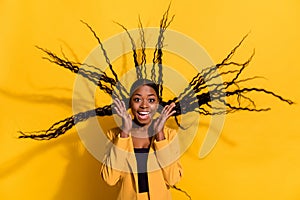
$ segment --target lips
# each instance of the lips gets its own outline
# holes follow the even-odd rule
[[[139,119],[143,120],[147,120],[150,116],[149,114],[151,113],[147,111],[140,111],[142,112],[137,112],[138,116]]]

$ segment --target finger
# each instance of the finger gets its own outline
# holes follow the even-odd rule
[[[161,123],[163,117],[162,116],[161,114],[155,121],[154,125],[157,125]]]
[[[125,103],[121,103],[124,102],[119,100],[119,99],[114,99],[114,103],[115,107],[114,108],[118,115],[123,118],[128,116],[126,116],[127,111],[125,107],[124,108]]]
[[[177,110],[175,110],[171,111],[169,114],[168,112],[167,118],[168,118],[177,112],[175,111]]]
[[[118,107],[114,107],[115,112],[116,110],[117,115],[122,116],[122,114]]]
[[[169,105],[169,109],[171,109],[171,110],[177,105],[173,102]]]
[[[118,100],[117,98],[113,100],[114,105],[119,108],[120,106],[119,107],[120,103],[119,98]]]
[[[116,102],[117,103],[119,108],[122,108],[125,112],[127,110],[126,107],[125,102],[121,100],[117,99]]]
[[[169,115],[172,111],[175,106],[175,103],[171,103],[170,105],[166,105],[163,110],[166,115]]]
[[[172,103],[169,107],[167,111],[168,114],[173,114],[177,111],[175,109],[174,111],[175,103]]]
[[[169,107],[169,105],[167,105],[163,108],[162,113],[166,113]]]
[[[122,101],[119,99],[115,99],[116,104],[120,106],[118,107],[122,107]]]
[[[171,116],[176,113],[176,110],[173,110],[174,106],[175,105],[167,105],[169,106],[165,106],[165,108],[160,117],[164,119],[165,121]]]
[[[165,112],[166,114],[170,113],[171,109],[172,111],[172,106],[170,105],[169,104],[166,108]]]
[[[122,105],[126,105],[122,103],[123,101],[118,100],[120,99],[116,99],[115,98],[114,103],[119,110],[121,112],[125,112],[126,110],[126,108]]]
[[[122,108],[123,107],[126,111],[126,106],[124,101],[121,101]]]

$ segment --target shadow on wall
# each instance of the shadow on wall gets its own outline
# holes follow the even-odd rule
[[[65,135],[53,140],[44,142],[24,153],[17,158],[5,163],[0,169],[0,178],[8,175],[17,171],[22,164],[27,163],[41,152],[44,152],[57,146],[63,146],[64,150],[62,154],[67,162],[64,173],[61,178],[61,182],[57,191],[54,191],[53,198],[58,200],[71,199],[76,200],[89,199],[87,200],[102,199],[109,200],[116,199],[119,193],[120,185],[113,187],[107,185],[102,179],[100,173],[101,163],[96,159],[85,149],[81,151],[81,143],[80,139],[75,131],[70,130]],[[14,93],[9,93],[4,90],[0,90],[1,93],[12,98],[18,98],[22,97],[22,100],[39,103],[57,103],[61,105],[70,106],[70,99],[64,99],[53,96],[38,95],[34,96]],[[100,117],[99,120],[104,132],[113,127],[114,125],[114,121],[112,117]],[[102,141],[99,141],[99,145],[103,145]],[[45,102],[46,98],[48,101]]]
[[[63,200],[66,199],[81,200],[85,199],[92,200],[110,200],[117,199],[118,193],[119,195],[120,185],[112,186],[107,185],[104,181],[101,176],[100,171],[102,164],[88,152],[85,148],[82,152],[78,152],[78,146],[74,148],[74,144],[80,144],[80,139],[76,133],[72,132],[66,134],[72,134],[72,141],[66,143],[66,151],[68,151],[66,155],[66,159],[68,163],[66,167],[64,176],[58,190],[53,199]],[[104,132],[110,129],[113,123],[111,123],[113,119],[110,117],[100,117],[99,120],[102,126]],[[97,145],[104,145],[107,143],[104,141],[97,141]]]
[[[66,199],[81,200],[85,199],[92,200],[98,200],[117,199],[117,195],[119,194],[119,186],[108,186],[103,180],[100,175],[101,163],[92,156],[89,152],[85,150],[80,153],[76,152],[76,148],[74,152],[74,146],[67,145],[66,149],[69,153],[67,158],[68,163],[65,169],[65,173],[60,184],[58,192],[54,195],[53,199],[62,200]]]
[[[40,155],[50,150],[59,146],[63,146],[63,153],[57,157],[63,156],[67,164],[62,175],[60,185],[57,186],[57,191],[53,191],[53,199],[62,200],[70,199],[77,200],[81,200],[86,199],[91,200],[98,199],[96,200],[106,199],[117,199],[117,195],[119,194],[119,186],[112,187],[106,184],[100,176],[101,163],[90,154],[87,150],[83,148],[79,137],[74,128],[71,129],[64,135],[49,141],[35,141],[35,143],[40,145],[35,145],[19,155],[1,164],[0,169],[0,179],[5,178],[23,169],[19,166],[24,166]],[[16,92],[11,92],[0,88],[0,94],[13,99],[22,99],[22,101],[47,104],[58,104],[62,106],[70,107],[71,103],[71,99],[67,98],[63,98],[53,95],[32,95],[20,94]],[[112,123],[106,123],[106,129],[112,128]],[[100,140],[98,145],[102,145]],[[41,183],[45,185],[49,183]]]
[[[80,151],[81,147],[80,140],[76,132],[71,131],[60,138],[49,141],[43,142],[39,145],[4,163],[0,168],[0,179],[7,177],[23,168],[19,166],[23,166],[27,163],[30,163],[37,156],[58,146],[63,146],[64,150],[62,154],[68,163],[64,170],[65,172],[61,179],[61,183],[58,187],[58,191],[54,191],[54,195],[52,199],[61,200],[69,199],[78,200],[89,199],[87,200],[116,199],[119,192],[119,186],[112,187],[107,185],[102,179],[100,173],[101,163],[97,160],[88,152],[86,150]],[[41,141],[35,141],[38,143]]]
[[[51,94],[43,94],[35,93],[29,94],[17,92],[15,89],[15,91],[11,91],[6,89],[0,88],[0,94],[5,96],[6,97],[18,100],[22,100],[24,102],[36,103],[41,104],[59,104],[60,106],[71,107],[72,103],[72,98],[60,97],[54,93],[52,96],[51,93],[52,92],[62,91],[66,93],[72,93],[69,90],[61,88],[53,88],[51,92],[47,91],[47,92]],[[51,89],[46,89],[49,90]]]
[[[85,154],[79,157],[73,156],[69,161],[68,165],[59,190],[53,198],[53,199],[62,200],[66,199],[81,200],[85,199],[92,200],[110,200],[117,199],[119,192],[119,186],[108,186],[102,179],[100,175],[100,166],[99,162],[92,157],[88,152],[83,153]]]

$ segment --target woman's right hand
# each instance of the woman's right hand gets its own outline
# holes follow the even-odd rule
[[[132,118],[130,114],[127,111],[124,101],[122,101],[117,98],[115,100],[114,98],[114,103],[115,107],[114,108],[116,112],[122,119],[122,131],[120,135],[122,137],[128,137],[130,132],[132,128]]]

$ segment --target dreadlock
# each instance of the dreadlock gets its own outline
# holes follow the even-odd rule
[[[70,70],[72,72],[80,75],[87,79],[99,87],[99,89],[105,92],[110,95],[112,95],[114,88],[117,84],[117,81],[113,78],[109,77],[105,72],[94,66],[86,64],[86,63],[73,62],[66,58],[61,58],[52,52],[46,49],[37,46],[35,47],[42,51],[48,55],[48,57],[41,57],[57,65]],[[91,69],[92,70],[90,70],[78,67],[81,66],[85,66]],[[97,71],[93,73],[92,69]]]
[[[144,68],[144,78],[147,79],[146,61],[146,55],[145,51],[146,47],[145,36],[143,35],[145,35],[142,23],[139,15],[139,31],[141,42],[141,46],[142,54],[140,66],[141,68],[141,72]]]
[[[43,130],[32,132],[27,132],[25,133],[21,131],[18,132],[22,135],[20,135],[19,138],[29,138],[37,140],[49,140],[57,137],[63,134],[70,129],[75,125],[80,122],[84,121],[92,117],[99,116],[105,116],[112,115],[112,111],[111,106],[105,106],[103,107],[99,107],[95,109],[90,110],[83,112],[81,112],[77,114],[67,118],[59,121],[55,123],[49,128],[47,130]]]
[[[160,90],[159,91],[160,97],[162,97],[163,87],[163,78],[162,67],[163,69],[162,62],[162,58],[163,54],[162,51],[164,39],[164,33],[173,20],[175,16],[174,14],[168,22],[168,19],[169,11],[171,3],[169,6],[164,14],[160,22],[160,29],[158,39],[154,53],[153,60],[153,64],[151,72],[151,78],[153,82],[157,82],[160,86]],[[156,78],[156,63],[158,66],[158,77],[156,81]]]
[[[294,102],[279,95],[267,89],[254,87],[242,87],[241,83],[253,80],[260,77],[256,76],[243,79],[239,78],[254,57],[255,50],[246,61],[241,63],[232,61],[232,59],[237,50],[242,44],[248,35],[245,35],[242,39],[220,63],[203,69],[193,77],[189,83],[179,95],[169,100],[163,100],[163,66],[162,61],[164,41],[164,33],[174,18],[174,14],[169,21],[170,4],[168,8],[164,13],[160,22],[160,26],[159,33],[152,60],[151,77],[147,79],[146,60],[146,45],[142,23],[139,16],[139,31],[141,43],[141,62],[138,61],[137,51],[135,42],[133,38],[126,27],[119,23],[115,22],[125,30],[131,42],[134,64],[138,81],[136,83],[143,81],[152,86],[156,91],[161,107],[158,107],[157,112],[161,112],[163,107],[172,103],[176,103],[174,109],[176,112],[173,116],[177,125],[183,129],[177,117],[190,112],[196,112],[202,115],[217,115],[230,113],[238,111],[260,112],[270,110],[270,108],[257,108],[255,101],[247,94],[254,93],[259,93],[268,95],[288,104],[294,104]],[[88,27],[97,41],[108,66],[113,76],[111,77],[106,73],[95,66],[84,63],[71,61],[64,55],[60,57],[54,53],[46,49],[37,46],[38,49],[45,53],[48,57],[41,57],[76,74],[80,75],[97,86],[100,90],[114,98],[119,98],[126,102],[130,100],[131,91],[128,92],[120,82],[117,74],[114,70],[106,51],[100,39],[90,25],[83,21],[80,21]],[[20,135],[19,138],[28,138],[38,140],[48,140],[59,137],[65,133],[78,123],[82,122],[96,116],[112,116],[112,105],[105,105],[105,106],[81,112],[59,121],[50,126],[49,129],[30,132],[19,131]],[[188,193],[174,185],[172,188],[185,193],[187,197],[191,198]],[[215,81],[220,77],[224,80],[221,84]]]
[[[166,101],[162,100],[163,83],[162,64],[162,51],[165,31],[172,21],[175,15],[169,20],[168,19],[170,5],[167,10],[163,15],[160,25],[160,30],[154,53],[153,64],[151,71],[151,79],[153,83],[157,84],[160,103],[162,107],[174,102],[176,112],[173,116],[175,117],[175,122],[181,127],[177,117],[190,112],[197,112],[202,115],[212,115],[225,114],[243,110],[244,111],[258,112],[271,110],[268,108],[257,108],[254,100],[246,94],[255,93],[262,93],[273,97],[290,105],[294,102],[264,88],[248,87],[241,87],[240,83],[249,81],[260,77],[257,76],[244,79],[239,79],[244,70],[250,63],[255,53],[255,50],[246,61],[241,63],[232,61],[232,58],[238,49],[242,44],[248,35],[244,36],[241,40],[219,64],[205,68],[194,76],[182,93],[172,99]],[[71,61],[64,56],[62,58],[48,50],[40,47],[36,47],[48,56],[43,58],[74,73],[79,74],[99,87],[100,90],[113,97],[119,97],[117,93],[118,91],[122,100],[126,101],[130,98],[129,93],[119,81],[117,74],[114,70],[101,41],[94,30],[85,22],[81,21],[90,29],[96,39],[114,77],[111,77],[106,73],[95,66]],[[105,106],[79,113],[55,123],[51,127],[46,130],[27,132],[20,131],[20,138],[29,138],[39,140],[47,140],[58,137],[66,132],[78,123],[95,116],[108,116],[112,115],[111,104]],[[142,55],[142,62],[138,62],[135,42],[126,27],[116,22],[119,25],[125,30],[131,42],[134,62],[138,79],[142,79],[146,77],[146,69],[145,65],[146,61],[144,31],[139,17],[139,21]],[[215,83],[214,81],[221,77],[225,80],[221,83]],[[218,102],[220,106],[213,105],[214,102]],[[231,97],[232,102],[226,101]],[[229,74],[232,78],[226,79]],[[142,70],[144,66],[144,77]],[[158,67],[156,71],[156,63]],[[157,112],[161,112],[160,108]],[[86,68],[81,67],[79,66],[85,66]]]
[[[128,94],[128,93],[124,87],[119,81],[118,77],[115,71],[114,70],[109,58],[105,49],[100,39],[90,25],[85,22],[81,20],[81,22],[87,26],[93,34],[95,38],[96,38],[98,43],[100,47],[104,57],[105,57],[106,63],[108,64],[109,68],[112,73],[117,84],[116,85],[117,90],[119,91],[122,98],[125,98],[125,95],[122,93],[124,92]]]
[[[126,32],[130,40],[132,46],[133,58],[136,71],[137,77],[137,79],[141,79],[142,77],[142,73],[139,62],[138,62],[136,50],[136,45],[134,40],[128,31],[128,29],[123,25],[117,22],[114,22],[123,28]]]
[[[267,94],[291,105],[294,102],[266,89],[253,87],[247,87],[241,88],[240,83],[252,80],[259,77],[257,76],[244,79],[238,79],[244,70],[250,63],[254,55],[255,51],[252,54],[244,63],[238,63],[230,60],[232,57],[248,35],[248,33],[231,51],[221,62],[213,66],[204,69],[196,75],[180,95],[172,100],[162,103],[165,105],[175,101],[176,105],[176,111],[175,116],[194,111],[198,112],[199,114],[208,115],[225,114],[241,110],[258,112],[270,110],[270,108],[257,108],[255,102],[247,94],[254,92]],[[225,80],[221,83],[214,83],[214,80],[221,77],[224,78],[229,74],[234,76],[228,80]],[[218,107],[212,106],[211,102],[219,102],[222,106]],[[232,97],[235,101],[231,104],[224,99],[227,98]],[[221,110],[223,105],[227,109]]]

